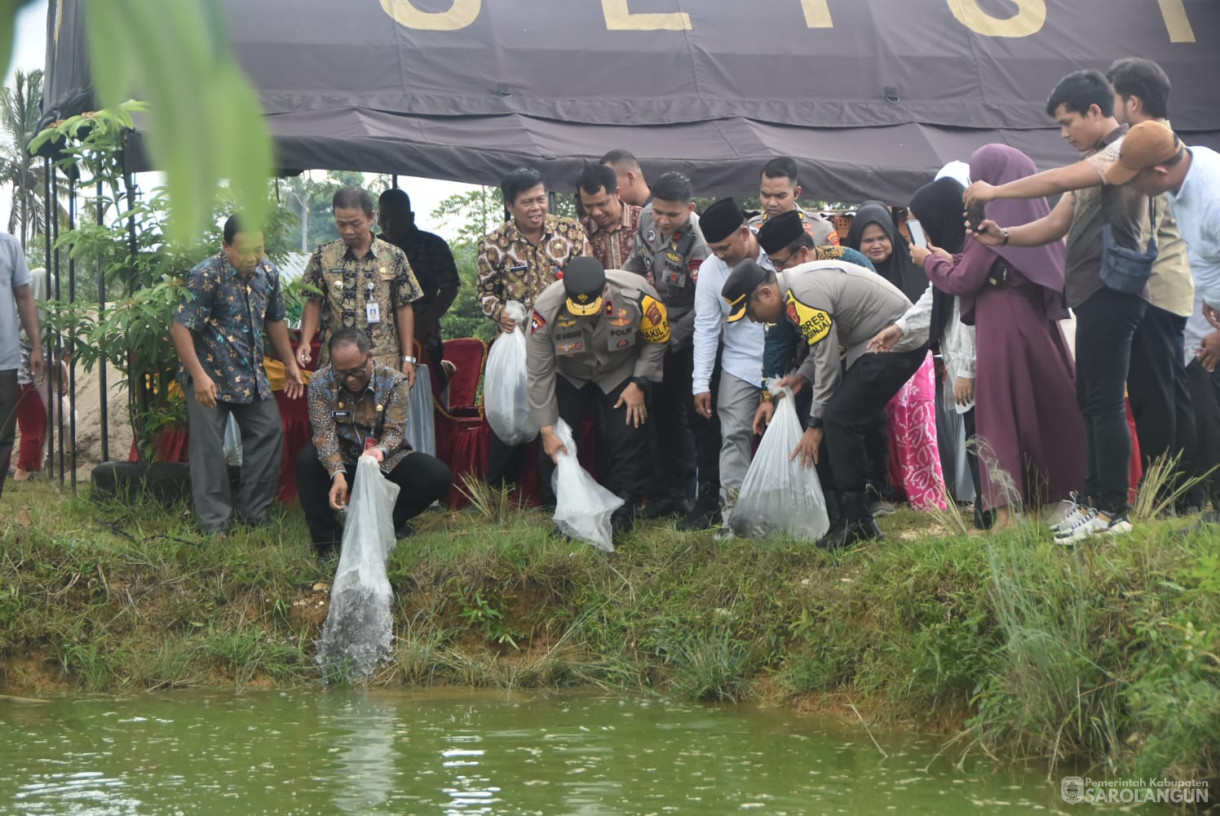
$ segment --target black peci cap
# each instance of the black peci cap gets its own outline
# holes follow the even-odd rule
[[[769,273],[752,259],[746,259],[737,264],[723,286],[721,295],[729,305],[730,311],[726,322],[733,323],[745,317],[749,299],[756,289],[767,280]]]
[[[767,219],[762,225],[757,234],[760,245],[767,254],[771,255],[784,249],[800,238],[806,231],[800,215],[796,210],[793,210]]]
[[[710,205],[700,217],[699,226],[706,242],[711,243],[716,243],[724,240],[745,223],[745,215],[733,198],[724,198]]]

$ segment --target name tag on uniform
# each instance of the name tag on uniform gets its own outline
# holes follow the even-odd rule
[[[379,323],[381,319],[380,312],[379,303],[375,301],[366,302],[366,322],[370,324]]]
[[[521,264],[519,265],[508,268],[510,272],[517,272],[524,271],[528,269],[528,264]]]
[[[346,410],[335,410],[331,412],[332,419],[347,419],[351,417],[351,412]]]

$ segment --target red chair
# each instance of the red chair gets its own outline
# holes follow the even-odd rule
[[[459,490],[464,473],[479,478],[486,472],[491,432],[483,417],[481,402],[481,384],[488,346],[483,340],[475,338],[459,338],[445,342],[445,358],[456,366],[449,383],[449,409],[443,407],[434,390],[434,401],[437,457],[450,466],[454,480],[448,503],[454,507],[462,506],[467,501]]]

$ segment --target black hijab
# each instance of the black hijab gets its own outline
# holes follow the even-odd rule
[[[920,223],[932,244],[952,254],[960,254],[964,249],[966,238],[966,229],[963,216],[964,206],[963,199],[964,187],[956,179],[944,177],[920,188],[910,201],[909,208],[912,214]]]
[[[879,201],[867,201],[858,208],[845,243],[853,249],[860,250],[861,235],[867,226],[874,224],[880,226],[889,238],[893,248],[892,254],[883,262],[873,262],[877,272],[901,290],[912,303],[918,300],[928,286],[928,280],[922,270],[911,261],[908,244],[895,227],[888,208]]]
[[[956,179],[945,177],[920,187],[909,202],[909,209],[912,216],[919,221],[930,243],[955,255],[963,251],[966,240],[966,230],[963,215],[964,206],[963,197],[964,188]],[[937,350],[952,313],[953,297],[934,288],[929,340],[931,346]]]

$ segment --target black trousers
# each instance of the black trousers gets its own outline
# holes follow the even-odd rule
[[[928,354],[925,346],[914,351],[864,355],[848,368],[839,386],[828,402],[823,415],[824,437],[836,488],[845,493],[864,492],[873,468],[866,440],[868,429],[875,426],[877,415],[918,369]]]
[[[394,526],[397,531],[405,522],[421,513],[433,503],[445,497],[452,483],[452,475],[448,465],[433,457],[414,451],[385,476],[400,487],[393,511]],[[295,464],[299,496],[315,547],[324,548],[340,545],[342,537],[342,527],[329,503],[329,492],[333,481],[319,460],[315,446],[310,442],[298,453]],[[344,468],[350,491],[355,487],[356,467]]]
[[[1186,367],[1187,381],[1192,400],[1196,436],[1196,465],[1200,473],[1212,472],[1204,479],[1209,500],[1220,507],[1220,371],[1208,372],[1198,360],[1194,360]]]
[[[1187,318],[1178,316],[1150,304],[1133,336],[1127,385],[1144,467],[1163,456],[1180,456],[1179,468],[1183,473],[1194,475],[1195,424],[1184,358],[1184,335]]]
[[[448,384],[449,377],[445,369],[442,365],[444,346],[442,338],[439,332],[435,331],[421,340],[417,338],[423,350],[424,358],[420,362],[427,363],[436,376],[438,385],[438,395]]]
[[[0,371],[0,495],[2,495],[4,483],[7,476],[7,471],[15,440],[17,406],[20,398],[21,391],[17,377],[17,369]]]
[[[597,463],[596,479],[601,485],[630,503],[653,495],[653,472],[647,423],[637,428],[626,422],[626,406],[614,407],[622,391],[631,381],[626,379],[608,393],[603,393],[595,383],[587,383],[579,388],[561,376],[557,376],[555,389],[559,415],[573,430],[573,435],[578,438],[585,417],[591,414],[594,422]],[[540,470],[540,493],[553,503],[552,478],[555,464],[543,454]]]
[[[1125,396],[1133,336],[1146,311],[1147,302],[1140,297],[1102,288],[1075,309],[1077,320],[1076,345],[1076,377],[1077,403],[1085,419],[1088,460],[1085,493],[1097,509],[1110,515],[1128,511],[1129,467],[1131,452],[1131,436],[1127,421]]]
[[[692,426],[695,413],[691,391],[693,364],[693,347],[689,344],[677,351],[667,350],[663,363],[663,381],[652,385],[649,397],[649,423],[654,441],[655,459],[653,463],[656,477],[654,484],[657,499],[665,497],[684,498],[691,495],[695,486],[696,466],[696,449]]]

